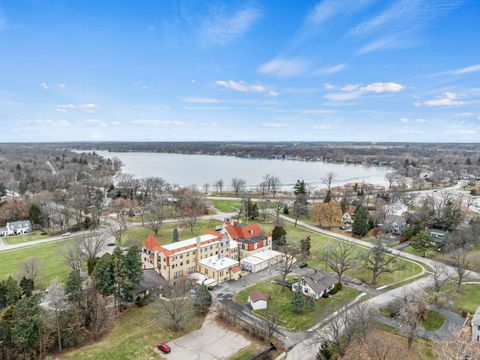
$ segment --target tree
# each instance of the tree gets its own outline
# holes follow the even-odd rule
[[[270,179],[270,190],[272,191],[273,197],[275,197],[281,186],[281,182],[279,178],[275,176],[271,176]]]
[[[442,287],[448,278],[447,271],[446,273],[444,264],[434,263],[432,267],[432,275],[434,282],[434,292],[439,293]]]
[[[218,179],[220,180],[217,180],[214,184],[215,187],[217,192],[220,193],[224,192],[223,191],[224,183],[222,179]]]
[[[28,213],[28,217],[32,224],[33,225],[42,225],[42,222],[43,218],[41,209],[39,205],[35,203],[34,203],[30,205]]]
[[[285,203],[283,211],[284,216],[285,215],[289,215],[289,209],[287,204]]]
[[[279,264],[279,270],[281,273],[282,285],[283,283],[282,289],[283,293],[287,284],[286,279],[289,274],[295,269],[296,263],[296,257],[298,254],[298,249],[294,247],[288,245],[284,245],[279,249],[282,254],[282,258]]]
[[[331,189],[331,186],[337,177],[337,175],[333,172],[329,172],[324,176],[326,177],[321,178],[321,180],[327,187],[327,191],[328,193]]]
[[[300,313],[304,311],[305,303],[305,299],[302,291],[302,287],[298,285],[294,291],[293,290],[291,302],[292,304],[292,308],[293,312],[298,313]]]
[[[470,268],[470,258],[467,251],[463,249],[459,248],[450,253],[448,259],[454,269],[456,273],[456,281],[457,289],[461,289],[460,288],[465,278],[469,273],[468,268]]]
[[[41,260],[35,257],[30,257],[32,258],[28,258],[20,264],[19,269],[20,276],[30,280],[34,283],[39,276],[41,272],[42,265]]]
[[[308,208],[307,195],[302,193],[295,194],[295,198],[292,211],[295,216],[295,227],[297,224],[298,218],[302,217],[306,217],[308,214]]]
[[[98,257],[104,249],[106,244],[106,239],[104,234],[97,232],[91,231],[86,235],[82,236],[78,241],[78,245],[81,251],[87,259],[87,271],[90,276],[94,269],[96,261]]]
[[[18,282],[14,280],[10,275],[6,280],[0,281],[0,310],[1,310],[8,306],[16,303],[22,297],[22,292]]]
[[[163,223],[165,216],[165,211],[164,200],[160,198],[151,203],[148,208],[148,212],[150,216],[147,225],[148,229],[149,228],[153,231],[155,235],[157,235]]]
[[[80,247],[80,242],[76,242],[71,244],[66,244],[62,251],[65,259],[70,268],[75,271],[80,272],[82,271],[84,264],[85,255]]]
[[[388,172],[385,176],[385,178],[387,181],[389,185],[389,190],[391,189],[393,185],[398,179],[398,175],[396,173],[392,172]]]
[[[199,191],[194,188],[185,189],[180,196],[179,204],[181,211],[181,216],[183,224],[193,233],[198,217],[204,213],[206,208],[205,198]]]
[[[327,203],[317,203],[313,205],[312,210],[312,217],[316,222],[320,226],[326,226],[330,228],[334,226],[340,226],[342,222],[342,216],[341,207],[336,201],[331,201]]]
[[[67,299],[64,290],[57,280],[53,280],[48,288],[48,292],[46,293],[45,300],[48,305],[54,312],[55,316],[56,326],[58,345],[59,351],[62,351],[61,330],[60,318],[61,314],[67,307]]]
[[[69,274],[66,281],[65,288],[65,292],[67,297],[70,302],[75,302],[80,303],[83,293],[82,284],[82,280],[79,272],[72,270]]]
[[[303,256],[306,257],[310,256],[311,243],[311,239],[309,235],[305,235],[300,241],[300,249]]]
[[[27,297],[31,296],[33,292],[34,288],[34,282],[32,279],[28,279],[24,277],[23,276],[19,283],[19,285],[21,289],[21,295]]]
[[[357,236],[361,237],[366,236],[370,228],[367,213],[365,209],[361,204],[356,210],[354,214],[352,229],[352,233]]]
[[[293,192],[295,196],[300,195],[298,194],[307,195],[307,191],[306,186],[304,180],[297,180],[297,181],[293,188]]]
[[[174,243],[179,241],[179,234],[178,229],[176,226],[173,230],[172,235],[172,242]]]
[[[273,337],[278,332],[279,324],[281,320],[281,315],[279,307],[276,302],[275,298],[270,294],[268,298],[268,305],[264,312],[263,312],[260,324],[260,328],[267,334],[266,340],[270,345]]]
[[[236,178],[232,178],[231,185],[233,190],[235,194],[235,196],[238,196],[240,192],[243,192],[245,188],[246,184],[246,181],[242,179]]]
[[[414,342],[418,334],[418,328],[421,323],[421,321],[426,319],[427,308],[424,299],[424,294],[420,291],[416,290],[416,291],[403,294],[398,300],[400,304],[397,319],[403,325],[403,329],[405,330],[408,342],[408,349],[412,348]]]
[[[272,247],[275,251],[276,250],[286,245],[286,231],[284,227],[280,225],[276,225],[273,230],[272,233]]]
[[[139,255],[139,250],[137,246],[133,246],[128,249],[127,253],[123,256],[123,265],[122,274],[125,278],[123,296],[125,301],[133,301],[135,296],[138,285],[141,280],[143,276],[141,258]]]
[[[368,252],[362,256],[362,258],[365,269],[370,270],[372,275],[371,280],[371,284],[375,285],[379,276],[384,273],[392,273],[401,270],[403,267],[398,260],[398,255],[391,255],[387,253],[386,249],[380,240],[375,240],[374,245]]]
[[[209,183],[205,183],[203,186],[204,190],[205,190],[205,194],[208,194],[208,190],[210,186],[210,185]]]
[[[423,253],[423,257],[425,258],[426,257],[426,253],[428,250],[433,248],[433,239],[429,232],[423,231],[417,234],[411,239],[410,243],[412,247],[418,251],[424,252]]]
[[[209,291],[206,285],[202,284],[201,285],[197,287],[194,299],[194,301],[193,305],[195,310],[197,314],[205,315],[208,311],[212,303],[212,296]]]
[[[167,285],[164,290],[164,292],[168,300],[163,300],[157,303],[162,311],[159,317],[161,320],[165,321],[170,330],[177,332],[183,329],[186,323],[187,323],[192,319],[193,313],[192,311],[193,307],[192,300],[190,296],[191,284],[189,280],[185,278],[180,278],[172,284]]]
[[[357,258],[355,251],[355,248],[353,244],[341,241],[338,241],[332,246],[327,247],[325,251],[323,252],[322,257],[326,264],[337,274],[338,278],[338,282],[342,282],[342,275],[347,271],[353,268],[354,265]]]
[[[470,333],[459,326],[455,326],[448,329],[448,335],[441,338],[443,339],[434,341],[433,352],[437,360],[479,360],[480,358],[477,344],[474,343],[471,338]]]

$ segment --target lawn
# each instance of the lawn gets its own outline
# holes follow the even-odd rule
[[[239,200],[210,200],[210,203],[211,201],[213,207],[222,212],[229,213],[236,212],[241,206],[241,201]]]
[[[214,230],[216,226],[221,224],[221,222],[217,220],[199,220],[196,225],[193,233],[192,233],[180,223],[167,223],[162,226],[158,234],[155,236],[161,244],[167,244],[172,242],[172,237],[173,229],[177,227],[179,234],[179,239],[183,240],[204,234],[205,230],[208,229]],[[148,236],[150,234],[154,235],[153,231],[146,227],[136,226],[128,229],[122,236],[122,242],[129,245],[136,245],[141,246]]]
[[[5,279],[10,275],[14,275],[18,270],[21,263],[30,257],[34,257],[39,259],[41,263],[41,273],[36,285],[41,288],[46,287],[54,277],[62,281],[68,276],[69,268],[61,253],[65,246],[73,241],[71,240],[64,241],[54,242],[18,249],[0,252],[0,279]]]
[[[427,314],[427,318],[426,320],[422,322],[422,324],[425,330],[430,331],[435,331],[441,328],[445,322],[446,320],[446,316],[436,311],[432,310],[428,310]]]
[[[155,345],[160,342],[167,342],[197,328],[201,325],[203,318],[195,318],[188,325],[189,328],[180,333],[172,333],[160,320],[162,316],[160,308],[154,304],[150,304],[142,308],[132,307],[117,319],[112,330],[105,338],[98,342],[90,344],[64,354],[60,357],[63,359],[83,359],[110,360],[137,359],[141,360],[152,359],[158,359],[159,357],[154,351]]]
[[[480,304],[480,284],[468,284],[462,285],[458,292],[456,285],[451,282],[442,288],[441,292],[445,294],[444,301],[441,305],[447,308],[460,314],[465,313],[474,313]],[[436,294],[430,291],[428,294],[427,299],[431,302],[433,302],[434,296]]]
[[[301,239],[307,235],[309,235],[311,239],[311,252],[312,258],[306,261],[311,267],[324,268],[325,266],[324,262],[319,259],[326,246],[335,244],[340,241],[328,236],[305,229],[287,222],[283,222],[285,228],[287,232],[287,240],[292,243],[299,245]],[[419,265],[403,259],[399,259],[399,262],[404,266],[403,270],[392,273],[386,273],[379,276],[376,286],[380,286],[401,280],[414,275],[420,274],[422,270]],[[358,279],[366,283],[369,283],[371,279],[371,273],[361,267],[359,263],[357,268],[349,271],[345,274]],[[271,231],[273,225],[269,224],[262,224],[265,231]],[[359,254],[366,253],[367,249],[361,247],[357,247]]]
[[[343,306],[347,305],[350,302],[359,294],[359,292],[344,286],[340,292],[327,298],[322,298],[317,301],[315,307],[311,310],[306,303],[304,312],[299,314],[292,311],[291,299],[292,293],[290,290],[285,288],[283,292],[280,285],[267,282],[261,282],[238,293],[234,299],[239,303],[246,304],[248,301],[248,296],[251,291],[259,291],[273,298],[279,310],[280,325],[291,331],[303,331],[308,329],[318,322]],[[260,316],[266,311],[264,310],[253,311]]]
[[[31,233],[22,235],[12,236],[5,237],[4,240],[8,245],[13,245],[31,241],[44,239],[49,237],[49,235],[40,231],[36,231]]]

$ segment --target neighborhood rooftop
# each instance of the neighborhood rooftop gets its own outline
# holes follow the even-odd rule
[[[201,264],[207,266],[216,270],[220,270],[231,267],[237,265],[238,265],[238,261],[230,258],[226,257],[219,258],[218,256],[213,256],[208,258],[202,259],[198,262]]]

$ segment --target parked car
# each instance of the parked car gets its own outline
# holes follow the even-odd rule
[[[66,232],[61,235],[64,237],[71,235],[71,232]]]
[[[111,247],[116,246],[116,243],[114,242],[110,242],[106,244],[108,245],[106,246]]]
[[[303,262],[299,264],[299,268],[303,268],[301,269],[308,267],[308,264],[304,262]]]
[[[160,343],[157,345],[157,349],[161,351],[166,354],[169,353],[170,353],[171,349],[167,344]]]

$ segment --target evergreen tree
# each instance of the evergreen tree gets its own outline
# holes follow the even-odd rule
[[[312,311],[315,308],[316,302],[313,296],[309,296],[307,302],[309,307]]]
[[[28,213],[28,217],[32,224],[35,225],[41,225],[42,219],[42,212],[40,207],[36,203],[32,203],[34,204],[31,204]]]
[[[22,296],[27,297],[31,296],[34,289],[34,280],[32,279],[28,279],[24,277],[23,276],[21,280],[19,283],[20,289],[21,287],[21,292]]]
[[[113,294],[113,290],[115,285],[113,274],[112,263],[112,255],[107,253],[100,258],[95,267],[94,274],[96,281],[96,288],[99,293],[105,296],[109,296]]]
[[[127,301],[133,301],[138,285],[141,280],[143,276],[141,261],[138,248],[135,246],[131,246],[124,257],[123,262],[124,269],[123,270],[123,274],[126,278],[124,291],[125,295]]]
[[[77,302],[80,303],[83,294],[82,285],[82,280],[79,272],[74,270],[73,269],[68,276],[65,286],[65,292],[69,301],[73,302]]]
[[[357,236],[361,237],[366,236],[370,228],[367,213],[365,209],[361,204],[356,210],[354,215],[352,229],[352,233]]]
[[[325,203],[329,203],[332,199],[332,194],[331,190],[327,190],[326,194],[323,201]]]
[[[195,310],[197,314],[204,315],[207,313],[212,303],[212,297],[206,285],[202,284],[197,288],[194,300],[194,304],[193,305]]]
[[[317,352],[316,360],[329,360],[332,358],[333,354],[332,350],[331,350],[326,342],[322,342],[318,354]]]
[[[294,191],[293,192],[295,196],[301,194],[302,194],[306,195],[307,193],[306,186],[304,180],[297,180],[297,181],[293,188]]]
[[[309,256],[310,254],[311,243],[311,239],[309,235],[308,235],[304,237],[303,237],[300,242],[300,247],[301,251],[304,256]]]
[[[300,313],[304,311],[305,300],[304,295],[303,295],[301,286],[300,285],[296,287],[295,291],[293,291],[292,296],[291,303],[292,301],[292,310],[296,313]]]
[[[179,241],[179,234],[178,229],[176,226],[173,230],[172,237],[172,242],[174,243]]]
[[[0,282],[0,310],[8,306],[16,303],[21,297],[21,289],[17,281],[12,278],[10,275],[7,279]]]
[[[7,194],[7,190],[5,185],[2,181],[0,184],[0,196],[6,196]]]
[[[283,214],[288,215],[289,213],[288,205],[286,204],[284,205]]]
[[[286,245],[286,231],[284,227],[280,225],[276,225],[273,230],[272,233],[272,247],[275,251],[276,250],[280,248],[285,245]]]
[[[431,235],[427,232],[426,231],[422,231],[417,234],[411,239],[410,243],[413,248],[419,251],[423,252],[423,257],[426,257],[426,253],[428,250],[433,248],[433,239]]]

